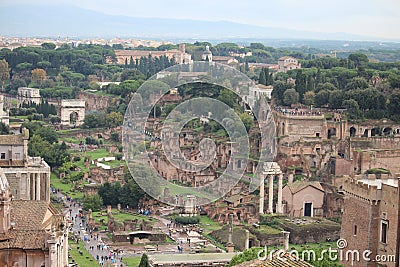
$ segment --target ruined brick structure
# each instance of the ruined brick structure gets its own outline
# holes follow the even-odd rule
[[[105,169],[101,167],[90,168],[90,179],[95,182],[99,184],[103,184],[107,182],[112,183],[118,181],[123,182],[123,167]]]
[[[293,168],[297,170],[296,174],[302,174],[308,177],[330,175],[337,176],[358,174],[374,168],[385,168],[393,174],[400,171],[400,126],[384,120],[362,122],[355,124],[342,119],[342,114],[337,112],[324,112],[316,110],[289,109],[275,108],[274,114],[277,130],[279,152],[278,157],[278,162],[288,176]]]
[[[77,93],[77,98],[85,101],[85,110],[90,112],[93,111],[101,112],[105,112],[110,105],[119,105],[119,100],[117,103],[117,100],[109,96],[96,95],[96,94],[88,92],[84,92],[82,91]]]
[[[398,233],[399,196],[398,179],[390,179],[386,176],[382,176],[379,180],[374,174],[356,179],[348,177],[344,179],[343,185],[342,189],[346,196],[344,206],[344,213],[342,219],[341,237],[347,241],[347,246],[344,251],[349,250],[358,250],[360,254],[366,250],[370,250],[372,253],[369,258],[375,259],[376,255],[385,256],[395,255],[399,248],[397,241]],[[363,260],[354,262],[354,265],[344,259],[341,263],[347,266],[365,266],[369,267],[378,266],[383,266],[374,261],[368,262]],[[385,266],[391,267],[398,266],[393,262],[384,262]]]

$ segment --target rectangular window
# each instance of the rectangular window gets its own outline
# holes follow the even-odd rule
[[[381,220],[380,239],[381,242],[386,244],[387,242],[387,237],[388,225],[388,221],[384,220]]]
[[[0,155],[0,159],[5,159],[6,158],[6,154],[5,153],[1,153]]]
[[[354,233],[353,233],[355,237],[357,234],[357,225],[354,225]]]

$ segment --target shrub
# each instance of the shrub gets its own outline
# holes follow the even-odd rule
[[[195,224],[199,223],[200,219],[200,217],[196,216],[192,217],[175,217],[175,223],[187,225],[188,224]]]

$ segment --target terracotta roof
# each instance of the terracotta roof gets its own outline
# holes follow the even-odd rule
[[[278,59],[278,61],[280,61],[288,59],[293,59],[298,60],[296,58],[289,56],[284,56]]]
[[[0,249],[12,248],[33,249],[46,249],[46,244],[47,234],[44,228],[45,228],[47,223],[51,222],[51,219],[47,221],[44,221],[46,213],[49,209],[54,216],[60,214],[58,210],[55,209],[53,205],[45,201],[15,200],[11,201],[11,222],[14,223],[13,227],[7,234],[0,234]]]
[[[271,85],[267,85],[269,86],[262,84],[257,84],[257,87],[261,89],[273,89],[273,86]]]
[[[275,257],[271,260],[267,260],[267,261],[257,266],[260,267],[313,267],[313,265],[299,259],[291,259],[291,257],[287,255],[286,255],[282,257]]]
[[[289,183],[287,185],[292,193],[293,194],[295,194],[300,191],[309,186],[311,186],[323,192],[324,192],[324,190],[320,183],[321,182],[315,181],[308,182],[302,181],[295,181],[297,182]]]
[[[14,229],[19,230],[39,230],[43,229],[44,218],[46,213],[49,208],[50,203],[43,201],[19,200],[12,200],[11,203],[11,222],[15,223]]]
[[[0,145],[23,145],[24,143],[24,139],[22,134],[18,135],[0,135]]]
[[[314,266],[300,259],[296,259],[292,258],[296,255],[290,255],[286,253],[284,254],[279,256],[278,258],[276,254],[273,255],[272,259],[268,259],[264,261],[260,260],[255,260],[242,263],[238,265],[235,265],[235,267],[312,267]]]
[[[180,53],[182,52],[176,49],[172,49],[174,50],[161,51],[157,51],[141,50],[115,50],[115,54],[117,57],[120,56],[126,56],[141,57],[141,56],[145,57],[151,54],[152,55],[159,56],[164,55],[170,53],[170,54],[175,53]]]
[[[46,245],[46,232],[43,230],[10,230],[9,233],[0,235],[0,249],[16,248],[29,249],[44,249]]]
[[[232,58],[234,57],[225,56],[213,56],[213,61],[227,61],[235,58]]]

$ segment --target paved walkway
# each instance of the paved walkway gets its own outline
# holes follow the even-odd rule
[[[57,193],[57,197],[62,198],[67,208],[64,208],[63,211],[72,221],[72,231],[74,235],[79,237],[84,242],[86,250],[97,260],[100,265],[115,266],[127,266],[120,260],[122,256],[113,252],[102,240],[102,235],[97,232],[90,233],[87,224],[86,218],[81,217],[79,216],[80,205],[74,202],[68,201],[65,196],[60,193]]]

